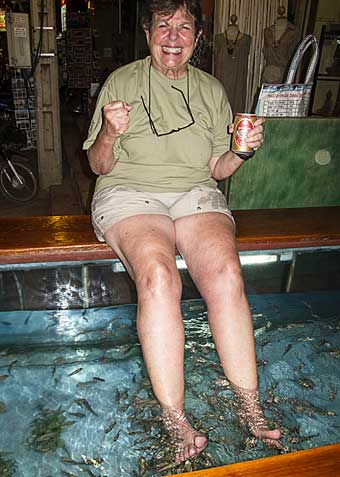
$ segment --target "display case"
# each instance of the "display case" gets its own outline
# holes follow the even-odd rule
[[[335,24],[323,24],[320,39],[320,57],[317,70],[312,105],[312,115],[321,116],[332,116],[339,117],[340,113],[340,92],[339,88],[340,80],[340,23]]]

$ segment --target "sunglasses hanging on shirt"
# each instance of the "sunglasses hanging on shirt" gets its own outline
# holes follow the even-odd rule
[[[187,99],[182,90],[172,85],[170,87],[180,93],[185,104],[186,108],[191,120],[187,125],[181,127],[175,128],[165,133],[159,133],[156,128],[151,116],[151,60],[150,62],[149,68],[148,91],[148,99],[149,97],[148,105],[148,109],[145,102],[142,96],[141,97],[142,103],[149,120],[150,127],[152,132],[158,137],[169,135],[180,131],[184,129],[188,128],[194,124],[195,124],[195,120],[191,111],[189,103],[189,72],[187,69]]]

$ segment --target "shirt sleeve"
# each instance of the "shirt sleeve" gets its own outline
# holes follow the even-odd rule
[[[213,147],[212,156],[214,157],[219,156],[230,150],[231,136],[228,132],[228,126],[232,123],[233,117],[232,110],[225,91],[221,84],[220,96],[220,100],[218,104],[218,108],[217,119],[216,124],[214,130],[213,143]]]
[[[110,89],[107,81],[102,88],[98,97],[95,109],[90,124],[87,138],[83,144],[83,149],[88,150],[95,141],[102,125],[102,108],[107,104],[115,100],[114,94],[114,90],[111,86],[113,85],[111,81]]]

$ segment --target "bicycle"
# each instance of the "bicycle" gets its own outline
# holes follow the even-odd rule
[[[38,181],[28,158],[19,152],[20,148],[25,142],[25,136],[23,132],[17,128],[13,119],[13,115],[14,111],[5,104],[0,103],[0,110],[1,114],[0,123],[0,191],[8,200],[21,203],[30,201],[38,194]]]

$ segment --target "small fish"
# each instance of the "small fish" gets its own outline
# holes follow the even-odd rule
[[[93,466],[95,467],[99,467],[104,461],[104,459],[99,457],[95,458],[90,458],[88,459]]]
[[[163,472],[167,470],[174,469],[180,465],[182,464],[180,463],[174,462],[161,466],[155,467],[155,470],[158,472]]]
[[[88,320],[86,316],[85,316],[87,312],[87,310],[85,310],[81,313],[83,314],[81,315],[83,320],[87,322],[88,322]]]
[[[0,414],[7,412],[6,404],[4,402],[0,401]]]
[[[330,343],[328,342],[324,339],[321,340],[315,343],[315,346],[330,346]]]
[[[63,358],[61,357],[56,358],[53,362],[54,366],[53,367],[52,374],[52,378],[55,374],[57,369],[57,366],[63,364],[65,362]]]
[[[104,432],[107,434],[108,433],[110,433],[116,424],[116,421],[115,418],[109,426],[108,425]]]
[[[303,323],[290,323],[285,327],[288,329],[300,328],[304,328],[305,326],[305,324]]]
[[[330,390],[329,393],[329,400],[333,400],[331,401],[335,400],[336,396],[337,393],[333,390]]]
[[[142,477],[144,475],[146,471],[147,465],[145,457],[141,456],[139,460],[139,472]]]
[[[80,367],[68,374],[68,376],[72,376],[81,372],[83,368]]]
[[[61,457],[61,461],[64,463],[74,465],[81,465],[85,462],[80,462],[76,461],[73,459],[69,457]]]
[[[329,353],[330,354],[333,356],[337,357],[335,358],[340,358],[340,349],[338,348],[339,349],[330,350]]]
[[[0,324],[2,324],[6,326],[12,326],[12,323],[7,321],[1,321]]]
[[[338,415],[337,414],[336,411],[328,411],[324,410],[326,411],[321,411],[318,413],[324,416],[330,416],[334,417]]]
[[[296,382],[302,387],[306,388],[307,389],[313,389],[315,387],[315,383],[313,381],[306,378],[298,378]]]
[[[86,387],[95,384],[99,382],[105,382],[105,380],[101,378],[95,377],[91,379],[93,380],[82,382],[77,383],[77,386],[80,387]]]
[[[97,333],[105,333],[107,331],[105,327],[100,328],[88,329],[80,331],[75,335],[77,337],[84,334]]]
[[[32,312],[30,312],[26,319],[25,318],[24,324],[27,325],[30,318],[32,314]]]
[[[63,423],[63,427],[66,426],[71,426],[75,424],[77,422],[75,421],[67,421]]]
[[[62,447],[65,451],[69,457],[70,458],[71,458],[71,454],[69,450],[65,444],[64,442],[62,446]]]
[[[44,329],[47,330],[52,327],[54,327],[58,324],[57,323],[53,323],[49,325]]]
[[[51,440],[51,439],[56,437],[57,433],[58,432],[53,432],[45,434],[44,434],[39,437],[34,441],[39,442],[43,442],[47,440]]]
[[[86,399],[81,398],[74,401],[80,406],[88,410],[93,414],[97,416],[99,415],[92,409],[92,408]]]
[[[104,459],[100,458],[90,458],[83,454],[81,456],[82,460],[83,461],[77,464],[81,466],[83,465],[90,466],[92,465],[96,468],[100,467],[100,463],[101,465],[104,461]],[[82,470],[88,472],[91,477],[93,477],[91,476],[97,477],[96,474],[94,474],[87,466],[86,468],[82,467]]]
[[[6,375],[0,375],[0,382],[5,380],[11,376],[8,374],[4,374]]]
[[[75,417],[82,418],[86,417],[86,414],[78,412],[70,412],[67,414],[69,414]]]
[[[13,366],[17,363],[18,360],[15,360],[11,362],[8,367],[8,374],[11,374],[11,370]]]
[[[260,327],[254,330],[254,334],[256,337],[259,336],[267,331],[267,327],[266,325],[261,327]]]
[[[117,434],[116,433],[114,437],[113,435],[113,441],[115,442],[119,439],[120,431],[118,431]]]
[[[282,357],[284,356],[289,352],[293,345],[291,343],[289,344],[288,345],[282,355]]]

